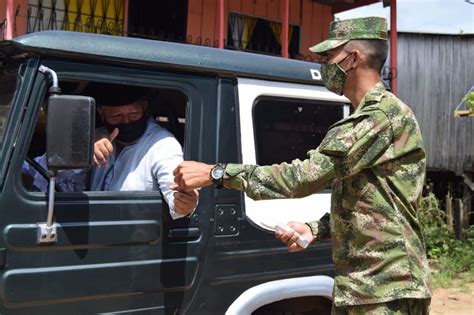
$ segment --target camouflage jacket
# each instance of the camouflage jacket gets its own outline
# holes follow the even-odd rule
[[[322,238],[329,222],[333,248],[333,259],[335,266],[334,302],[337,306],[379,303],[402,298],[430,298],[429,271],[417,211],[425,176],[425,154],[420,129],[412,111],[392,94],[386,91],[380,82],[366,94],[353,114],[331,126],[319,147],[308,152],[308,159],[268,166],[257,166],[234,164],[227,164],[224,185],[228,188],[245,191],[248,196],[254,199],[295,198],[306,196],[323,189],[329,183],[333,184],[330,219],[310,223],[313,233]]]

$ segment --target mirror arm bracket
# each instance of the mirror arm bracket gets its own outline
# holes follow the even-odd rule
[[[37,243],[41,245],[52,244],[57,244],[57,228],[58,224],[53,223],[54,208],[55,186],[55,180],[56,172],[50,172],[50,177],[48,205],[48,210],[47,219],[45,223],[37,223]],[[52,79],[52,84],[49,90],[49,94],[60,94],[61,90],[58,84],[58,77],[55,71],[43,65],[39,65],[38,71],[44,74],[49,74]]]
[[[55,172],[51,172],[49,188],[48,196],[49,194],[48,204],[48,208],[47,221],[44,223],[37,223],[37,244],[53,244],[57,243],[57,228],[58,224],[54,223],[53,222],[54,206],[55,188],[54,190],[55,184]]]
[[[38,69],[38,71],[44,74],[50,74],[52,79],[52,85],[49,90],[49,93],[52,94],[59,94],[61,93],[61,89],[59,88],[58,81],[58,77],[55,71],[43,65],[40,65]]]

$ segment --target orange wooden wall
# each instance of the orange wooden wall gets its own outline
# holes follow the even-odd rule
[[[0,1],[0,23],[3,22],[6,17],[6,4],[5,2],[7,1]]]
[[[19,9],[19,14],[16,18],[17,20],[16,22],[16,36],[24,35],[26,32],[26,28],[28,4],[28,0],[12,0],[13,8],[13,20],[18,7]],[[0,22],[3,22],[6,18],[7,0],[0,0]],[[13,21],[12,22],[12,31],[13,33]],[[15,34],[12,34],[14,38]]]
[[[308,48],[326,38],[327,36],[329,24],[334,18],[331,6],[317,3],[311,0],[289,0],[290,7],[289,18],[290,24],[300,26],[300,53],[305,56],[310,54]],[[216,46],[218,36],[217,32],[218,28],[217,22],[218,0],[190,0],[188,6],[187,36],[190,43],[197,43],[199,38],[201,43],[211,46]],[[225,29],[224,36],[227,37],[227,18],[229,12],[239,13],[243,14],[267,19],[277,21],[281,20],[283,4],[283,0],[224,0],[225,23]]]
[[[289,20],[290,24],[300,26],[300,53],[304,56],[311,55],[308,48],[327,37],[329,23],[334,19],[331,6],[320,4],[311,0],[289,0],[290,7]],[[197,43],[212,46],[217,46],[218,32],[218,21],[217,16],[218,8],[218,4],[217,0],[189,0],[188,9],[187,34],[187,40],[192,43]],[[224,25],[225,27],[224,36],[227,37],[227,18],[229,12],[239,13],[243,14],[267,19],[277,21],[281,20],[283,4],[283,0],[224,0],[224,6],[225,18]],[[20,5],[20,15],[17,22],[17,36],[25,34],[26,30],[26,20],[28,0],[13,0],[15,10]],[[0,22],[5,18],[6,0],[0,0]],[[127,11],[129,0],[123,0]],[[124,22],[126,30],[127,21],[126,17]]]
[[[26,34],[27,28],[28,1],[29,0],[10,0],[13,1],[13,16],[18,8],[19,10],[16,23],[16,36],[20,36]],[[128,10],[129,0],[122,0],[124,9],[124,35],[127,29],[128,23]],[[5,19],[6,10],[7,6],[7,0],[0,0],[0,23]],[[58,21],[58,25],[61,25],[62,21]],[[49,7],[51,4],[45,4]]]

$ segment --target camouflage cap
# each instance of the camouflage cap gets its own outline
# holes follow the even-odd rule
[[[310,48],[311,51],[320,54],[332,49],[336,48],[354,39],[374,39],[387,40],[387,19],[380,17],[367,17],[363,18],[360,18],[336,21],[331,22],[330,26],[328,39]]]

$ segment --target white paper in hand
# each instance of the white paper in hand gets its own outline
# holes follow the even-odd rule
[[[286,232],[293,231],[293,229],[286,224],[281,222],[279,222],[274,226],[275,230],[280,231],[286,233]],[[303,237],[297,232],[295,230],[295,236],[296,234],[298,238],[296,242],[299,246],[303,248],[307,248],[310,242]]]
[[[269,223],[271,222],[265,222],[259,221],[260,225],[267,229],[271,231],[276,231],[278,230],[284,233],[288,232],[289,231],[294,231],[298,238],[296,242],[299,246],[303,248],[307,248],[310,243],[310,242],[303,237],[301,235],[286,224],[281,222],[276,222]]]

